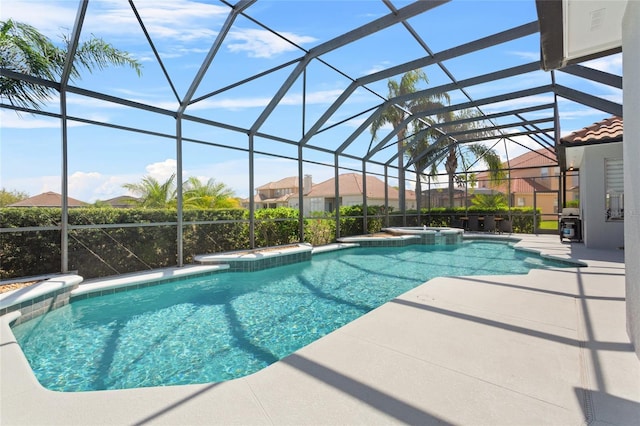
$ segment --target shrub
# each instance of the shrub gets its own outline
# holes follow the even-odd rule
[[[328,216],[323,212],[311,213],[311,217],[305,219],[305,230],[304,241],[315,246],[329,244],[335,240],[335,218],[332,216]]]
[[[74,226],[107,225],[101,228],[76,228],[69,231],[69,268],[88,278],[177,265],[177,213],[175,209],[146,209],[140,208],[122,209],[89,207],[69,209],[69,223]],[[0,226],[9,232],[0,233],[0,279],[60,272],[61,252],[61,208],[0,208]],[[183,254],[185,263],[191,263],[194,255],[244,249],[249,247],[248,211],[244,209],[184,209],[183,214]],[[288,244],[299,241],[298,210],[292,208],[259,209],[255,213],[255,232],[256,246],[262,247]],[[379,206],[368,206],[366,231],[364,225],[362,205],[340,207],[340,235],[345,236],[379,232],[385,220],[383,207]],[[466,214],[500,214],[506,217],[509,212],[505,209],[494,210],[477,207],[467,208],[437,208],[422,211],[421,222],[429,226],[453,226],[455,219]],[[333,215],[319,213],[304,219],[305,229],[304,241],[321,246],[335,240],[335,220]],[[533,233],[533,208],[512,208],[510,212],[515,233]],[[393,213],[389,219],[391,226],[402,226],[402,216]],[[11,232],[10,228],[42,228],[46,229]],[[408,212],[408,219],[412,213],[417,225],[416,212]],[[138,224],[133,226],[116,226],[119,224]]]
[[[299,241],[299,224],[298,220],[299,214],[298,209],[283,207],[271,209],[260,209],[255,211],[255,243],[257,247],[264,247],[287,244]]]

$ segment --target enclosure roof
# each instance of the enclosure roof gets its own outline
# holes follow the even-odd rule
[[[128,9],[110,2],[80,1],[74,19],[69,19],[71,52],[75,51],[79,40],[88,34],[102,36],[95,22],[113,15],[126,20],[129,36],[146,55],[142,79],[126,76],[135,88],[139,81],[152,81],[152,88],[143,94],[128,92],[89,75],[76,82],[69,79],[68,65],[58,81],[46,81],[3,67],[1,76],[56,88],[74,99],[90,99],[157,117],[153,123],[177,119],[179,129],[142,128],[133,117],[107,123],[82,115],[82,110],[67,113],[69,121],[128,130],[144,134],[207,145],[281,156],[334,166],[337,160],[368,163],[374,168],[424,169],[441,164],[451,150],[466,152],[471,142],[507,152],[513,148],[556,153],[563,125],[583,113],[622,116],[622,76],[588,63],[567,64],[621,51],[617,35],[603,41],[597,33],[590,33],[580,53],[567,60],[562,54],[567,46],[557,44],[561,33],[593,12],[595,5],[613,9],[609,2],[536,1],[495,3],[439,0],[410,2],[402,1],[281,2],[243,0],[236,3],[191,1],[189,14],[212,13],[206,27],[198,29],[180,26],[180,19],[158,20],[158,4],[131,0]],[[172,60],[175,45],[199,37],[200,60],[190,80],[176,77],[184,63]],[[397,81],[412,70],[424,70],[430,83],[417,85],[415,93],[389,92],[389,80]],[[500,7],[503,19],[474,20],[475,8]],[[578,18],[557,27],[558,15],[569,3]],[[150,90],[164,91],[166,98],[158,103]],[[246,106],[250,96],[265,100],[259,105]],[[22,111],[29,110],[3,102],[2,107]],[[478,158],[464,164],[465,171],[477,164]],[[239,53],[246,56],[242,66],[236,66]],[[438,24],[446,23],[445,31],[433,32]],[[43,113],[61,117],[61,112],[52,110]],[[384,45],[394,49],[375,49]],[[392,114],[400,119],[388,121]]]

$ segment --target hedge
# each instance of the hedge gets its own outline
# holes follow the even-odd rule
[[[121,209],[93,208],[74,208],[69,210],[69,224],[75,226],[108,225],[101,228],[77,228],[69,231],[69,268],[86,278],[100,277],[177,265],[177,211],[173,209]],[[245,249],[249,247],[249,230],[248,209],[185,209],[183,213],[183,253],[185,263],[191,263],[195,255]],[[59,272],[61,268],[61,233],[59,229],[49,230],[6,232],[0,233],[0,279],[32,276]],[[296,208],[259,209],[255,213],[255,247],[261,247],[289,244],[298,241],[299,213]],[[0,208],[0,224],[1,228],[59,227],[62,211],[58,208]],[[341,206],[340,211],[340,236],[348,236],[379,232],[385,220],[383,207],[379,206],[367,206],[367,230],[363,226],[363,206]],[[316,245],[330,244],[335,238],[335,215],[321,212],[304,219],[304,241]],[[463,215],[466,209],[452,209],[422,210],[420,226],[451,226],[453,218]],[[529,208],[511,209],[514,232],[533,233],[533,210]],[[390,226],[400,226],[403,217],[394,213],[390,218]],[[499,214],[508,215],[508,211],[492,212],[472,208],[467,211],[482,214]],[[418,225],[416,212],[407,212],[409,221]],[[139,224],[140,226],[116,226],[120,224]]]

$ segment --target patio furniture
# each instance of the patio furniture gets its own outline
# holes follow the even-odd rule
[[[509,233],[513,233],[512,222],[512,221],[508,219],[504,219],[500,221],[499,226],[500,232]]]
[[[480,229],[479,216],[475,215],[470,215],[468,218],[468,230],[471,231],[479,231]]]
[[[496,225],[495,216],[491,215],[487,215],[484,219],[484,231],[487,232],[495,232],[496,228]]]
[[[461,216],[463,217],[460,217],[461,224],[463,229],[468,230],[469,217],[465,216]]]

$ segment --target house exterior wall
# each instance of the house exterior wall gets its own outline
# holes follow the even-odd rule
[[[585,147],[583,159],[580,168],[581,190],[581,214],[583,222],[583,238],[585,246],[592,248],[615,248],[624,246],[624,222],[616,222],[606,221],[605,195],[605,158],[623,158],[622,143],[610,143],[608,144],[594,145]]]
[[[307,197],[305,196],[303,200],[303,214],[306,216],[313,212],[329,212],[329,204],[331,204],[332,209],[335,209],[335,205],[334,198],[316,197]],[[362,205],[362,195],[347,195],[340,197],[341,202],[340,206],[347,206]],[[384,206],[384,199],[372,198],[367,198],[367,206]],[[398,210],[398,200],[389,199],[389,207],[393,208],[394,212]],[[296,200],[296,208],[297,206],[297,198]]]
[[[531,157],[531,152],[510,160],[514,169],[510,170],[510,183],[507,179],[502,183],[495,185],[489,181],[489,173],[483,172],[478,174],[478,187],[490,189],[506,194],[511,193],[512,207],[534,207],[534,191],[560,191],[560,170],[550,158],[542,160],[543,156],[522,160],[522,157]],[[547,213],[558,213],[561,208],[558,205],[558,197],[554,194],[540,193],[536,201],[536,207]],[[579,185],[578,175],[568,173],[566,183],[567,187],[571,188]],[[574,201],[577,194],[572,191],[566,191],[566,201]]]
[[[558,213],[558,197],[556,193],[536,193],[535,206],[543,213]],[[515,192],[512,195],[512,207],[534,207],[534,192],[525,193]],[[549,220],[549,218],[544,218],[544,220]]]
[[[623,65],[623,75],[628,77],[623,80],[623,113],[625,118],[623,147],[624,163],[625,213],[625,248],[627,327],[630,339],[635,347],[636,354],[640,359],[640,261],[640,198],[640,166],[640,120],[636,119],[640,116],[640,77],[640,26],[636,23],[640,22],[640,1],[628,1],[626,7],[622,29],[624,58]]]

